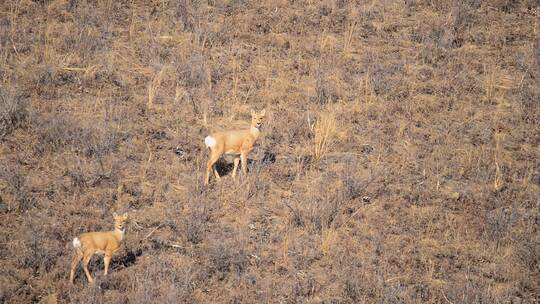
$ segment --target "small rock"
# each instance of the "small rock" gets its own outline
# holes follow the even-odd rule
[[[531,177],[531,181],[532,183],[537,185],[540,186],[540,172],[538,171],[537,171],[533,173]]]

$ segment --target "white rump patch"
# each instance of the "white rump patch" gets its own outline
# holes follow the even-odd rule
[[[74,248],[81,248],[81,243],[80,241],[77,237],[73,239],[73,244]]]
[[[216,145],[216,139],[210,136],[207,136],[205,139],[205,145],[209,148],[210,148]]]

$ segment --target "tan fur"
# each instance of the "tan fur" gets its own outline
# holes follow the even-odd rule
[[[94,254],[103,254],[105,267],[104,275],[107,275],[110,262],[112,257],[119,249],[124,236],[124,225],[128,218],[127,212],[122,215],[114,214],[115,230],[104,232],[95,232],[83,233],[73,240],[73,245],[75,246],[80,244],[80,246],[76,247],[71,266],[70,279],[70,283],[73,283],[75,271],[81,260],[83,260],[83,268],[87,278],[90,283],[93,283],[93,279],[88,269],[88,264]]]
[[[217,179],[221,178],[214,166],[218,159],[224,154],[235,154],[240,156],[234,159],[234,167],[232,175],[235,179],[239,162],[241,161],[243,174],[247,175],[247,156],[251,151],[260,135],[260,127],[265,116],[265,109],[258,113],[252,110],[251,113],[251,127],[248,129],[217,132],[208,136],[215,140],[215,145],[210,147],[210,154],[207,166],[205,184],[208,185],[212,169]]]

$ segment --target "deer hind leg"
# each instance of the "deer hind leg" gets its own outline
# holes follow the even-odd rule
[[[215,165],[213,167],[213,171],[216,178],[218,181],[220,178],[220,176]]]
[[[232,174],[233,179],[237,178],[236,177],[236,174],[240,160],[240,159],[241,158],[237,157],[235,158],[234,159],[234,166]]]
[[[219,175],[214,167],[215,162],[216,163],[220,156],[218,153],[214,153],[212,149],[210,156],[209,161],[208,159],[207,166],[205,184],[208,185],[209,183],[210,175],[212,170],[214,170],[214,173],[219,180]]]
[[[76,250],[73,256],[72,262],[71,264],[70,279],[70,283],[73,284],[74,280],[75,273],[76,269],[83,257],[83,255],[81,251],[80,250]]]
[[[93,279],[88,269],[88,265],[94,253],[86,254],[86,252],[83,258],[83,268],[89,283],[93,283]]]

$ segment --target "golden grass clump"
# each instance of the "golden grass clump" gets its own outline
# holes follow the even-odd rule
[[[315,160],[321,159],[329,150],[332,144],[337,131],[336,126],[336,122],[335,115],[331,112],[326,112],[320,114],[315,124],[313,132],[314,132],[314,137],[313,156]]]
[[[321,250],[324,256],[328,256],[331,252],[335,250],[335,246],[337,245],[338,237],[338,233],[336,229],[332,227],[323,227],[321,233]]]

